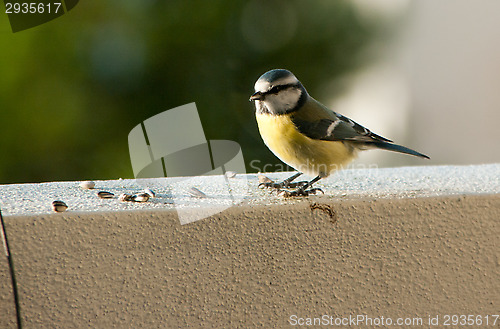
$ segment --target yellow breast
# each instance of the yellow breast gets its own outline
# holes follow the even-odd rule
[[[312,176],[320,175],[324,177],[346,165],[353,160],[355,155],[351,149],[347,147],[341,142],[324,141],[312,139],[300,133],[293,124],[289,115],[256,114],[257,121],[260,133],[265,143],[269,148],[280,160],[299,171]]]

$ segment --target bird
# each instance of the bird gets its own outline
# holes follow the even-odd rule
[[[382,149],[411,155],[426,159],[430,159],[427,155],[394,143],[390,140],[374,133],[347,117],[330,109],[309,95],[305,88],[293,73],[285,69],[273,69],[260,76],[254,86],[255,92],[251,95],[249,100],[254,103],[257,122],[260,134],[265,144],[280,160],[299,172],[279,183],[272,181],[262,182],[259,186],[276,188],[284,197],[301,196],[307,196],[323,190],[317,188],[311,188],[313,184],[342,168],[355,159],[359,151],[371,149]],[[313,180],[294,183],[293,181],[303,174],[314,176]]]

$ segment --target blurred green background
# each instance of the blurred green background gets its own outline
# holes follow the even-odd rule
[[[286,68],[295,73],[315,98],[332,97],[342,94],[345,88],[342,77],[367,65],[376,55],[372,45],[384,42],[396,32],[399,16],[391,18],[361,14],[352,1],[205,1],[137,1],[109,1],[79,2],[72,11],[57,19],[37,27],[17,33],[11,32],[6,15],[2,12],[0,38],[0,122],[0,183],[36,182],[67,180],[133,178],[126,138],[131,129],[144,120],[163,111],[191,102],[196,102],[207,139],[233,140],[241,145],[248,170],[250,161],[257,158],[263,163],[280,163],[261,141],[255,120],[253,106],[248,100],[257,78],[271,68]]]

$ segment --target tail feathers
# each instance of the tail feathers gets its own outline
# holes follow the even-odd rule
[[[382,149],[401,153],[408,154],[416,156],[423,158],[430,159],[428,156],[423,154],[416,151],[400,145],[388,143],[386,142],[374,142],[370,144],[372,144],[376,147]]]

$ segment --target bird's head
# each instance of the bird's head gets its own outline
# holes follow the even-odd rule
[[[304,104],[308,96],[307,92],[295,75],[288,70],[280,69],[276,69],[267,72],[260,77],[255,84],[255,92],[249,99],[255,102],[257,112],[262,114],[265,113],[277,115],[289,113],[296,111]]]

